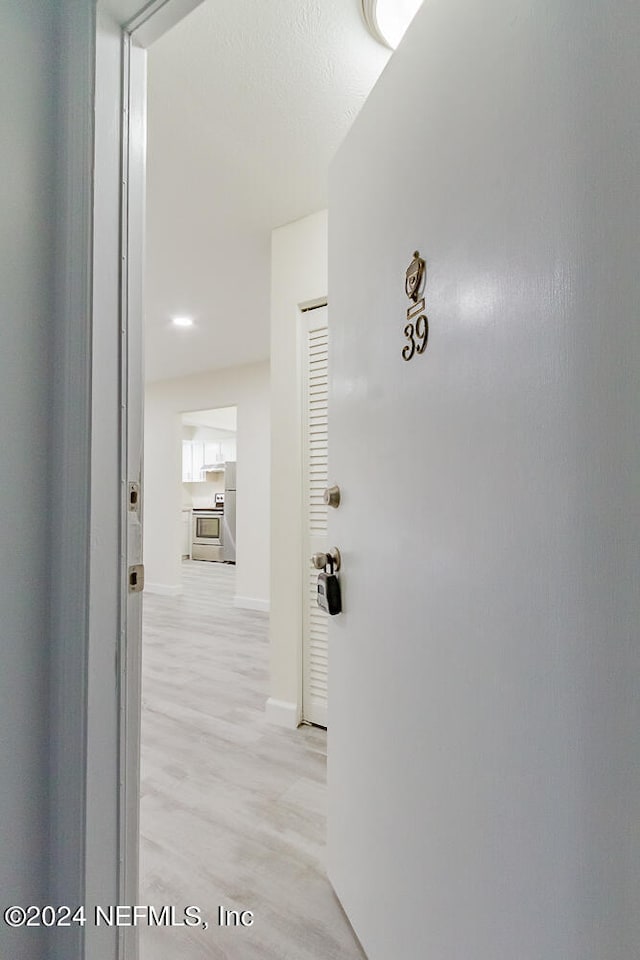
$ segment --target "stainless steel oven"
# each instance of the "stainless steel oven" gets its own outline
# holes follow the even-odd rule
[[[192,513],[193,518],[192,555],[193,560],[223,561],[223,523],[224,511],[212,509],[194,509]]]

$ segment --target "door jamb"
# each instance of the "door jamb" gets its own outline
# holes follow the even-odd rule
[[[122,21],[123,0],[102,0],[100,7],[120,32],[120,91],[98,74],[95,85],[105,82],[102,94],[115,110],[115,98],[119,96],[121,152],[118,212],[120,235],[95,254],[93,265],[94,310],[104,292],[97,280],[104,273],[109,274],[115,246],[119,246],[118,305],[119,320],[118,357],[119,382],[117,392],[119,432],[117,452],[109,443],[110,454],[118,459],[118,494],[120,526],[117,536],[105,548],[117,550],[117,571],[111,567],[119,582],[120,609],[112,611],[116,630],[116,668],[113,674],[95,677],[86,699],[87,740],[83,771],[85,804],[96,804],[96,782],[90,790],[92,737],[101,737],[102,744],[95,744],[98,753],[107,751],[113,757],[118,783],[102,782],[104,790],[114,791],[117,808],[117,831],[112,840],[118,851],[113,863],[98,863],[92,848],[84,850],[83,880],[88,910],[97,893],[113,890],[120,904],[136,904],[139,900],[138,882],[140,771],[139,759],[141,698],[140,679],[142,597],[128,590],[128,566],[142,559],[142,518],[132,526],[128,504],[129,481],[142,481],[142,397],[144,384],[142,360],[142,305],[146,115],[146,47],[197,7],[203,0],[152,0],[140,7],[141,0],[128,0],[134,15]],[[116,960],[136,960],[138,953],[137,928],[119,927],[112,946]],[[109,931],[96,930],[87,922],[82,945],[82,957],[104,956]],[[90,606],[87,633],[87,657],[92,658],[88,637],[104,638],[110,628]],[[94,234],[110,229],[95,196],[92,202]],[[94,91],[95,133],[106,130],[107,118]],[[117,730],[100,728],[109,699],[117,716]],[[91,497],[90,524],[92,531],[102,508],[99,495]],[[99,423],[91,436],[91,456],[103,440]],[[94,353],[90,357],[91,378],[104,357]],[[98,576],[109,570],[108,558],[102,561]],[[97,40],[99,27],[97,18],[94,24]],[[94,822],[101,812],[95,808]]]

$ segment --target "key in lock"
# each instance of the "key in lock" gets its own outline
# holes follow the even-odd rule
[[[341,592],[339,579],[334,572],[334,562],[331,556],[327,554],[327,566],[330,568],[328,573],[326,569],[319,573],[317,583],[317,602],[319,607],[327,612],[331,617],[341,613]]]

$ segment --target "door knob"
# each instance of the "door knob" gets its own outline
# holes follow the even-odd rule
[[[312,564],[316,569],[323,570],[332,563],[334,573],[340,571],[341,561],[340,551],[335,546],[325,553],[319,552],[314,554],[311,559]]]

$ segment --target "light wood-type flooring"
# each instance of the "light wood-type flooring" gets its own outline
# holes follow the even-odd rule
[[[145,595],[144,606],[141,822],[141,904],[177,906],[176,919],[181,919],[183,906],[198,905],[209,927],[141,927],[141,960],[360,960],[364,957],[326,877],[324,867],[326,732],[310,726],[291,731],[266,723],[264,716],[268,677],[267,615],[233,608],[235,568],[221,563],[183,562],[184,595],[174,598]],[[219,928],[217,907],[254,912],[252,927]]]

